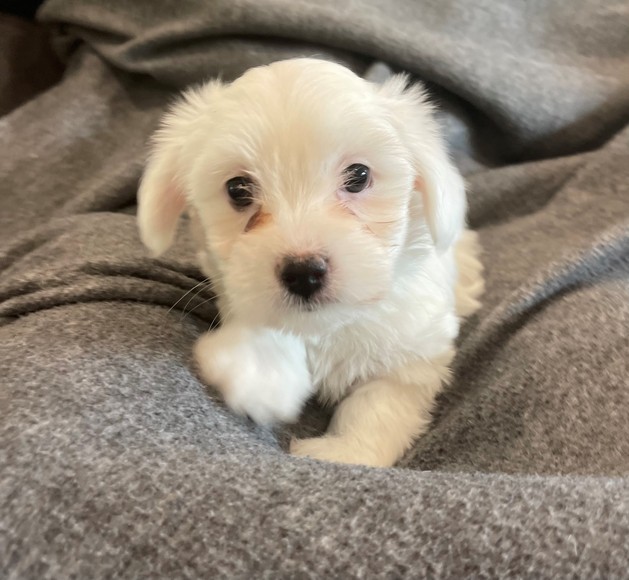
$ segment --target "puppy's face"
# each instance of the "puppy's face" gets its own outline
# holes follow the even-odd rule
[[[187,205],[200,226],[203,246],[229,312],[223,313],[255,323],[282,326],[301,331],[352,316],[388,295],[407,259],[421,259],[422,252],[431,251],[430,231],[436,243],[462,224],[462,183],[448,162],[426,105],[417,91],[405,91],[402,78],[384,87],[373,87],[343,67],[328,62],[302,59],[282,62],[251,70],[229,86],[214,83],[188,95],[171,113],[157,139],[155,152],[141,186],[139,215],[144,242],[158,254],[171,242],[178,214]],[[428,215],[446,208],[449,216]],[[435,183],[435,171],[442,175]]]

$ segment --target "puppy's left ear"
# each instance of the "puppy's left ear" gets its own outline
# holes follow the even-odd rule
[[[396,75],[384,83],[379,89],[379,94],[385,101],[385,105],[391,114],[391,119],[409,152],[416,175],[415,188],[422,194],[425,217],[434,243],[438,251],[445,251],[455,243],[465,227],[466,201],[464,181],[460,174],[450,160],[438,124],[433,115],[433,108],[428,102],[422,88],[418,85],[409,86],[407,75]]]
[[[186,189],[185,176],[191,163],[189,147],[200,117],[215,93],[221,85],[219,81],[214,81],[201,88],[188,92],[164,117],[160,128],[153,137],[153,148],[138,190],[138,212],[137,217],[141,240],[153,256],[157,257],[166,251],[173,243],[180,217],[186,207]]]

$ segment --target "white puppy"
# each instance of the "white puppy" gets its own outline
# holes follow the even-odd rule
[[[223,327],[200,338],[194,353],[203,379],[220,390],[228,406],[262,424],[296,420],[306,400],[316,393],[322,402],[339,403],[326,436],[292,442],[292,454],[331,461],[379,466],[392,466],[428,427],[432,405],[448,376],[461,317],[475,311],[483,285],[475,235],[465,229],[466,200],[462,178],[450,162],[429,105],[418,87],[408,87],[405,76],[397,76],[380,86],[370,84],[338,64],[312,59],[294,59],[252,69],[230,85],[214,81],[187,93],[165,118],[140,188],[138,217],[142,241],[157,256],[173,243],[179,216],[187,208],[198,245],[198,258],[205,273],[214,281]]]

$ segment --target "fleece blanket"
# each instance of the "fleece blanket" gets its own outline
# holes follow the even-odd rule
[[[0,119],[0,571],[2,578],[253,578],[544,577],[625,578],[629,567],[629,6],[625,0],[554,0],[502,3],[485,0],[317,0],[133,0],[47,0],[38,17],[56,30],[57,49],[68,65],[61,82]],[[312,403],[297,425],[267,431],[231,414],[191,371],[190,352],[194,339],[212,325],[217,313],[194,261],[186,233],[163,259],[149,260],[140,244],[134,223],[135,197],[148,139],[166,105],[184,87],[218,75],[230,80],[248,67],[296,55],[331,57],[374,79],[403,69],[429,85],[455,158],[468,177],[471,225],[481,233],[488,286],[482,310],[463,328],[451,385],[440,399],[431,430],[394,469],[373,469],[320,463],[286,455],[289,436],[322,433],[330,414]]]

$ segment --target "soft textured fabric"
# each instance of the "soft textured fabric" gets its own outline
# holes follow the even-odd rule
[[[629,568],[629,121],[629,2],[605,0],[498,3],[487,0],[353,0],[347,3],[282,0],[135,0],[48,0],[39,18],[58,27],[58,47],[69,63],[62,82],[0,119],[0,574],[5,578],[352,577],[625,577]],[[323,432],[329,412],[311,404],[298,424],[269,432],[233,415],[194,375],[190,362],[192,341],[215,322],[216,311],[196,265],[187,232],[163,259],[150,260],[139,243],[134,220],[135,195],[149,137],[164,107],[184,86],[218,75],[231,79],[250,66],[304,53],[332,57],[375,79],[402,68],[426,82],[442,109],[442,118],[455,158],[468,176],[471,225],[480,231],[488,280],[483,309],[463,329],[452,383],[438,403],[433,426],[396,469],[370,469],[291,458],[285,451],[290,435]]]

